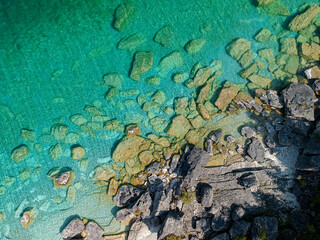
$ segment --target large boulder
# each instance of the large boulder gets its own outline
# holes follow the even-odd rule
[[[104,236],[104,230],[96,223],[91,221],[86,224],[85,231],[87,235],[87,238],[91,240],[104,240],[103,234]]]
[[[160,240],[172,235],[177,236],[179,236],[185,233],[183,227],[183,221],[181,216],[179,216],[179,214],[175,212],[169,212],[158,234],[158,239]]]
[[[310,121],[314,121],[314,104],[317,100],[313,91],[312,88],[307,85],[303,84],[293,83],[288,87],[282,91],[282,97],[284,101],[285,109],[286,113],[288,116],[292,116],[298,118],[303,118]]]
[[[119,189],[117,194],[114,196],[113,200],[118,207],[126,207],[132,204],[139,198],[143,191],[138,188],[128,185],[124,185]]]
[[[264,161],[265,157],[265,149],[263,145],[260,140],[256,138],[252,138],[251,141],[250,145],[248,147],[247,152],[250,157],[255,160],[259,162],[260,162]]]

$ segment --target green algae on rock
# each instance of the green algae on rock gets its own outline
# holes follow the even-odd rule
[[[175,117],[174,117],[171,122],[167,131],[167,134],[179,138],[183,138],[187,133],[191,127],[190,123],[183,115],[179,115]]]
[[[130,78],[136,81],[139,81],[142,74],[148,72],[153,66],[154,56],[152,52],[146,52],[136,52],[134,56],[134,59],[132,64],[132,68],[130,74]]]
[[[192,55],[198,52],[202,49],[206,42],[206,40],[202,38],[200,38],[191,40],[185,45],[185,49],[188,54]]]
[[[289,27],[291,31],[299,31],[307,27],[318,14],[320,11],[320,7],[316,4],[306,10],[305,12],[298,15],[289,23]]]
[[[167,25],[166,25],[157,32],[154,38],[154,41],[160,44],[164,47],[167,47],[170,43],[174,35],[174,33],[171,27]]]
[[[27,146],[23,144],[21,145],[20,145],[14,149],[13,150],[11,154],[11,159],[16,162],[18,162],[22,161],[30,154],[30,150],[29,150],[28,146]]]
[[[135,6],[125,3],[126,4],[119,5],[116,9],[114,15],[114,19],[113,26],[116,30],[121,31],[123,31],[129,23],[133,17],[135,13],[136,9]]]
[[[249,80],[256,85],[264,88],[268,86],[269,84],[270,86],[271,80],[271,79],[263,77],[257,74],[253,74],[247,78],[249,79]]]
[[[70,121],[74,124],[78,126],[80,126],[87,123],[87,121],[86,117],[81,114],[75,114],[70,117]]]
[[[160,77],[156,76],[152,76],[147,78],[146,77],[145,82],[150,85],[154,85],[156,86],[160,85]]]

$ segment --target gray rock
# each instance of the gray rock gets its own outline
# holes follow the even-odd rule
[[[103,234],[104,236],[104,230],[96,223],[91,221],[86,224],[85,231],[87,235],[87,238],[91,240],[104,240]]]
[[[200,200],[203,207],[208,208],[212,206],[213,200],[213,191],[212,187],[208,184],[203,184],[203,186],[201,186]]]
[[[172,201],[173,195],[173,190],[171,189],[163,188],[163,186],[159,185],[158,189],[155,192],[153,203],[152,211],[152,215],[157,216],[159,216],[165,214],[170,210],[170,206]]]
[[[270,135],[265,138],[265,143],[267,146],[267,147],[271,148],[275,148],[276,147],[276,143],[272,136]]]
[[[139,198],[131,208],[133,212],[140,212],[140,215],[142,219],[143,219],[148,216],[150,216],[152,208],[153,200],[152,200],[150,192],[146,192],[139,197]]]
[[[274,128],[271,124],[267,123],[266,122],[265,127],[266,129],[269,134],[274,134],[275,133],[275,129]]]
[[[210,218],[201,218],[197,220],[196,223],[196,230],[199,232],[204,232],[210,230],[211,224],[211,222]]]
[[[118,207],[126,207],[130,205],[136,201],[139,198],[143,191],[142,190],[132,186],[128,185],[124,185],[119,189],[117,194],[114,196],[113,200]]]
[[[151,164],[150,164],[147,169],[148,173],[155,174],[160,172],[161,171],[160,167],[160,163],[159,162],[155,162]]]
[[[317,79],[317,81],[316,79],[312,85],[312,87],[316,94],[320,94],[320,79]]]
[[[251,225],[251,223],[243,220],[240,220],[233,223],[231,228],[229,232],[230,235],[233,240],[236,236],[246,236],[250,229]]]
[[[61,233],[62,237],[65,238],[71,238],[81,234],[81,233],[85,228],[84,224],[83,223],[79,218],[75,218],[65,227]]]
[[[246,188],[248,188],[255,187],[259,185],[259,183],[255,174],[251,172],[249,172],[244,174],[239,178],[238,179],[238,184]]]
[[[223,132],[221,131],[217,132],[214,133],[210,135],[212,136],[209,136],[209,137],[213,142],[218,143],[220,140],[223,134]]]
[[[254,222],[251,231],[251,239],[253,240],[257,240],[261,239],[261,234],[265,234],[267,240],[273,240],[277,239],[278,233],[278,222],[276,218],[274,217],[268,217],[264,216],[262,217],[256,217],[254,220]]]
[[[157,240],[157,234],[161,226],[162,225],[157,224],[153,225],[151,221],[141,220],[136,220],[131,226],[128,236],[128,239],[126,240],[147,240],[145,239],[152,240]]]
[[[230,221],[230,214],[229,216],[228,212],[220,212],[216,214],[215,214],[212,220],[211,226],[212,230],[218,232],[223,231],[227,229]]]
[[[279,108],[283,108],[283,102],[280,97],[279,97],[275,91],[268,91],[267,93],[268,103],[266,103],[272,107]]]
[[[164,221],[162,226],[158,234],[158,238],[159,240],[163,239],[168,236],[171,235],[179,236],[185,233],[183,227],[183,221],[180,215],[175,212],[169,212],[165,220]]]
[[[254,137],[256,135],[256,131],[252,128],[247,126],[243,127],[242,127],[241,131],[241,135],[245,137],[250,138]]]
[[[220,234],[210,239],[211,240],[230,240],[230,236],[226,233],[221,233],[223,234]]]
[[[236,221],[242,218],[245,214],[245,210],[241,207],[237,207],[233,210],[232,215],[232,220],[235,221]]]
[[[227,135],[227,140],[230,144],[231,143],[235,142],[235,138],[233,136],[229,135],[228,137]]]
[[[204,178],[206,173],[204,167],[208,162],[209,160],[210,154],[205,151],[197,147],[194,147],[187,156],[184,160],[179,169],[179,174],[183,177],[185,182],[190,184],[190,185],[195,187],[197,184],[199,180]]]
[[[293,83],[288,87],[282,91],[282,97],[284,102],[285,110],[286,114],[289,116],[293,116],[297,118],[303,118],[310,121],[314,121],[314,104],[317,100],[313,91],[312,88],[307,85],[303,84]]]
[[[133,213],[132,209],[122,208],[124,209],[121,209],[117,212],[116,216],[116,220],[120,222],[135,218],[137,216]]]
[[[251,141],[250,145],[248,147],[247,152],[250,157],[255,160],[259,162],[263,162],[265,158],[265,149],[262,143],[256,138],[252,138]]]
[[[171,159],[169,172],[171,172],[169,173],[175,172],[176,169],[179,163],[180,157],[180,155],[176,154],[174,154]]]

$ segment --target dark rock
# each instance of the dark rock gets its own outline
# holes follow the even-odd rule
[[[242,127],[241,131],[241,135],[245,137],[250,138],[254,137],[256,135],[256,131],[252,128],[247,126],[243,127]]]
[[[223,233],[216,236],[211,238],[210,240],[230,240],[230,236],[226,233]]]
[[[142,190],[132,186],[128,185],[125,185],[119,189],[117,194],[114,196],[113,200],[118,207],[126,207],[130,205],[136,201],[139,198],[143,191]]]
[[[204,184],[201,186],[200,201],[203,207],[207,208],[211,207],[211,206],[213,202],[213,191],[212,187],[208,184]]]
[[[172,203],[173,194],[173,190],[171,189],[164,188],[163,185],[159,185],[158,189],[155,192],[153,203],[152,211],[152,215],[155,216],[160,216],[167,213],[170,209],[171,201]]]
[[[273,240],[277,239],[278,233],[278,221],[276,218],[272,217],[269,217],[264,216],[260,217],[256,217],[254,220],[253,226],[251,230],[251,239],[253,240],[257,240],[262,239],[262,236],[269,240]]]
[[[237,207],[233,210],[232,215],[232,220],[235,221],[236,221],[242,218],[245,214],[245,210],[241,207]]]
[[[204,167],[208,162],[209,160],[210,154],[205,151],[197,147],[194,147],[187,156],[184,160],[184,161],[181,165],[178,172],[183,177],[185,182],[190,184],[190,185],[195,187],[197,184],[199,180],[204,178],[206,174]]]
[[[315,95],[313,91],[310,86],[303,84],[293,83],[288,87],[282,91],[282,97],[284,102],[286,114],[289,116],[293,116],[297,118],[303,118],[310,121],[314,121],[314,110],[313,108],[316,101]]]
[[[239,178],[238,179],[238,184],[245,187],[245,188],[249,188],[254,187],[259,185],[259,183],[255,174],[251,172],[249,172],[244,174]]]
[[[213,142],[218,143],[223,135],[223,132],[221,131],[217,132],[214,133],[210,135],[212,136],[209,136],[209,137]]]
[[[246,236],[250,229],[251,225],[251,223],[243,220],[240,220],[233,223],[231,228],[229,232],[230,235],[233,240],[236,236]]]
[[[150,192],[146,192],[139,197],[139,198],[134,204],[131,208],[134,213],[135,213],[139,212],[142,219],[143,219],[148,216],[150,216],[152,208],[152,204],[153,204],[152,198],[150,194]]]
[[[158,234],[158,238],[159,240],[163,239],[168,236],[171,235],[179,236],[185,233],[183,227],[183,222],[182,218],[178,213],[174,212],[169,212],[165,220],[164,221],[162,226]]]
[[[201,218],[197,220],[196,223],[196,230],[200,232],[204,232],[210,230],[211,224],[211,219],[209,218]]]
[[[276,147],[276,143],[272,136],[270,135],[265,138],[265,143],[267,146],[267,147],[271,148],[275,148]]]
[[[220,212],[214,216],[212,220],[211,226],[212,230],[218,232],[223,231],[227,229],[230,221],[230,214],[229,216],[228,212]]]
[[[180,155],[176,154],[174,155],[173,155],[171,159],[169,172],[175,172],[176,169],[179,163],[180,157]]]
[[[247,152],[250,157],[255,160],[259,162],[263,162],[265,158],[265,149],[262,143],[256,138],[252,138],[251,141],[250,145],[248,147]]]
[[[86,224],[85,231],[87,235],[87,238],[91,240],[104,240],[103,234],[104,236],[104,230],[96,223],[91,221]]]
[[[62,237],[65,238],[71,238],[81,234],[85,227],[83,223],[80,218],[75,218],[65,227],[61,233]]]
[[[265,127],[268,133],[270,134],[274,134],[275,133],[275,129],[274,128],[271,124],[267,123],[266,123]]]
[[[317,79],[317,81],[316,79],[312,85],[312,87],[316,94],[320,94],[320,79]]]
[[[293,228],[297,231],[299,231],[303,230],[303,229],[308,222],[309,220],[309,216],[305,213],[297,211],[294,211],[291,215],[291,224]]]

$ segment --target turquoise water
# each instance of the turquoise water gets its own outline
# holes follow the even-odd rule
[[[269,15],[258,9],[249,0],[225,1],[219,0],[133,1],[137,11],[129,24],[121,33],[112,28],[114,9],[124,1],[80,0],[0,0],[0,144],[0,178],[5,192],[0,197],[0,211],[6,214],[6,219],[0,222],[0,239],[61,239],[59,231],[65,220],[70,216],[77,215],[95,220],[105,228],[106,234],[124,230],[113,220],[114,206],[109,199],[102,203],[100,192],[105,190],[94,186],[91,180],[92,170],[100,164],[111,162],[111,150],[116,142],[124,133],[99,130],[94,130],[90,135],[71,123],[68,117],[79,112],[88,118],[92,116],[84,111],[85,106],[98,106],[109,118],[116,118],[127,124],[129,119],[125,114],[138,113],[144,117],[141,124],[143,134],[153,131],[146,123],[147,117],[137,104],[127,109],[123,106],[113,106],[103,99],[108,87],[101,85],[103,75],[109,72],[117,72],[125,76],[122,90],[137,89],[142,93],[162,89],[166,94],[166,104],[172,107],[174,97],[189,96],[194,91],[172,81],[171,76],[173,72],[189,71],[195,62],[201,62],[204,66],[210,64],[215,58],[223,61],[221,81],[229,80],[238,83],[247,82],[238,76],[240,65],[225,53],[225,45],[234,38],[243,37],[252,40],[252,50],[264,47],[253,42],[253,36],[262,28],[269,28],[275,35],[283,29],[274,26],[283,24],[284,17]],[[63,123],[69,126],[69,132],[74,132],[80,135],[78,143],[85,147],[89,164],[85,171],[81,171],[77,162],[70,158],[70,144],[62,143],[64,153],[58,160],[50,160],[49,149],[58,142],[49,137],[51,126],[56,123]],[[72,203],[65,201],[66,189],[53,189],[52,180],[47,176],[48,170],[59,166],[71,168],[75,172],[76,200]],[[169,74],[161,77],[160,86],[152,86],[145,83],[144,78],[158,74],[158,60],[174,50],[181,51],[185,64],[181,68],[172,70]],[[142,75],[140,82],[133,81],[128,77],[133,55],[137,51],[152,51],[155,57],[154,66],[150,71]],[[121,39],[135,33],[140,33],[146,40],[133,51],[119,51],[116,46]],[[169,46],[165,48],[153,41],[154,34],[165,25],[169,25],[173,28],[174,36]],[[30,147],[31,153],[27,159],[17,164],[10,159],[11,149],[23,143]],[[24,229],[19,222],[20,215],[24,209],[32,206],[38,214],[29,229]],[[184,50],[184,46],[189,40],[201,37],[206,39],[206,44],[197,54],[190,56]],[[36,134],[36,140],[32,142],[23,141],[20,137],[21,128],[33,129]],[[285,0],[281,2],[292,12],[306,1],[300,0],[293,1]],[[22,181],[18,173],[27,168],[31,171],[30,178]],[[44,149],[40,152],[35,151],[34,144],[41,144]],[[116,100],[120,102],[127,99],[135,100],[136,96]],[[160,112],[158,115],[168,120],[168,116]],[[41,166],[41,172],[33,172]]]

